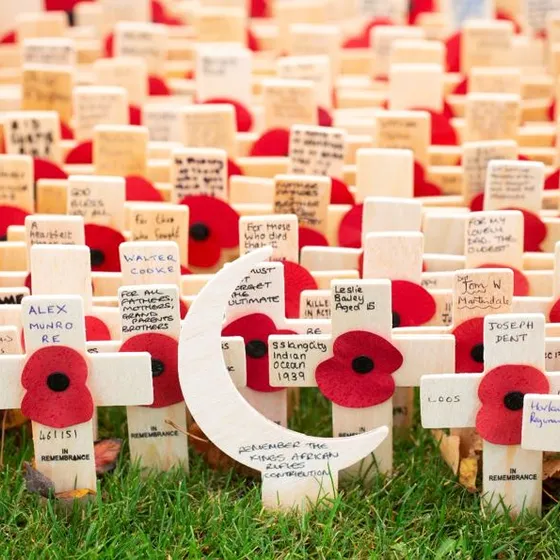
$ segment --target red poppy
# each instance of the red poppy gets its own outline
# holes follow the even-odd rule
[[[481,192],[477,194],[471,199],[470,208],[470,210],[474,212],[482,211],[483,210],[484,202],[484,194],[485,193]]]
[[[476,317],[466,320],[455,328],[452,333],[455,337],[455,373],[481,373],[484,369],[484,317]]]
[[[85,244],[90,248],[91,258],[91,271],[116,272],[120,271],[120,264],[119,247],[121,243],[125,242],[125,239],[121,233],[113,228],[96,224],[85,224]]]
[[[426,179],[426,175],[424,167],[416,161],[414,163],[414,197],[422,197],[441,196],[442,193],[440,188]]]
[[[10,31],[3,35],[0,39],[0,44],[13,44],[17,43],[17,38],[16,31]]]
[[[250,18],[265,18],[270,17],[270,8],[268,0],[250,0]]]
[[[431,120],[431,144],[433,145],[452,146],[457,145],[457,135],[454,128],[451,123],[453,116],[452,112],[448,104],[445,102],[443,113],[438,113],[429,109],[419,107],[415,107],[411,110],[429,112]]]
[[[436,11],[436,8],[434,0],[411,0],[409,10],[409,16],[408,21],[409,25],[416,25],[418,17],[425,13],[430,13]]]
[[[327,240],[323,234],[316,230],[308,227],[300,226],[298,230],[299,247],[300,251],[303,247],[310,246],[328,246],[329,244]]]
[[[221,336],[240,336],[244,339],[246,354],[247,386],[255,391],[264,392],[274,392],[283,389],[280,387],[271,387],[269,381],[269,365],[268,338],[272,335],[296,334],[292,331],[278,329],[273,321],[267,315],[255,313],[240,318],[233,321],[223,328]]]
[[[44,159],[38,158],[34,158],[33,162],[34,166],[34,180],[35,184],[39,179],[67,179],[68,175],[58,165],[51,161]]]
[[[148,95],[153,96],[170,96],[171,92],[165,80],[160,77],[152,75],[148,77]]]
[[[349,204],[353,205],[355,202],[354,196],[351,192],[346,184],[342,180],[335,178],[331,178],[331,189],[330,204]]]
[[[461,62],[460,58],[461,48],[461,39],[462,35],[459,31],[448,38],[445,43],[447,52],[446,54],[447,72],[461,72]]]
[[[183,319],[184,319],[188,311],[188,307],[184,300],[181,297],[179,300],[179,308],[180,318]]]
[[[529,295],[530,290],[530,286],[529,282],[527,278],[522,271],[510,266],[499,264],[492,263],[489,263],[478,266],[477,268],[504,268],[512,270],[514,279],[514,289],[513,294],[514,296],[525,297]]]
[[[107,325],[100,319],[94,316],[88,315],[85,318],[86,340],[89,341],[106,341],[111,340],[111,333]]]
[[[452,92],[452,94],[459,95],[466,95],[468,92],[468,78],[465,77],[456,85]]]
[[[425,288],[418,284],[409,281],[401,280],[393,280],[391,283],[393,327],[410,327],[423,325],[432,319],[436,311],[436,304],[434,298]]]
[[[254,157],[263,156],[288,156],[289,152],[290,131],[282,128],[277,128],[268,130],[261,135],[255,142],[251,148],[250,155]]]
[[[343,217],[340,223],[338,233],[338,242],[341,247],[356,248],[360,248],[362,245],[362,230],[363,208],[363,204],[358,204],[350,209]]]
[[[148,407],[153,408],[160,408],[172,405],[183,401],[178,374],[178,342],[175,338],[159,333],[146,333],[130,337],[121,347],[119,352],[148,352],[151,356],[153,384],[154,390],[154,402]]]
[[[554,99],[550,104],[548,108],[547,114],[548,118],[549,121],[554,122],[556,121],[556,103]]]
[[[543,372],[533,366],[513,364],[498,366],[485,374],[478,388],[478,395],[481,405],[476,418],[476,428],[484,440],[497,445],[519,445],[521,441],[521,436],[524,395],[529,393],[544,394],[549,393],[549,382]]]
[[[246,33],[247,47],[250,50],[254,52],[259,52],[261,49],[260,44],[257,38],[253,32],[248,28]]]
[[[331,127],[333,123],[333,120],[331,115],[329,111],[326,109],[322,107],[318,107],[318,125],[320,126],[327,127]]]
[[[94,409],[92,397],[86,383],[88,375],[88,365],[86,359],[78,352],[71,348],[63,346],[51,346],[38,349],[28,357],[23,369],[21,380],[22,385],[26,390],[21,407],[22,413],[29,418],[46,426],[60,429],[86,422],[92,419]]]
[[[544,189],[547,190],[552,190],[557,189],[559,188],[560,180],[560,170],[558,169],[557,169],[545,179]]]
[[[502,10],[496,10],[496,20],[504,21],[508,21],[512,23],[514,28],[514,32],[516,35],[520,34],[522,30],[520,25],[515,18],[506,12]]]
[[[347,49],[360,48],[368,48],[371,46],[370,39],[370,33],[373,28],[379,26],[384,26],[393,25],[393,22],[389,18],[381,17],[373,19],[366,24],[360,33],[347,39],[343,44],[343,48]]]
[[[65,160],[65,164],[91,164],[93,161],[93,140],[87,140],[79,143],[74,146],[67,154]]]
[[[239,246],[239,233],[238,229],[239,215],[225,202],[217,198],[204,195],[186,196],[180,203],[189,206],[189,264],[194,266],[208,268],[216,265],[220,260],[222,249],[227,248],[231,249]]]
[[[227,163],[227,172],[228,180],[231,176],[235,175],[240,176],[244,175],[243,170],[232,160],[228,158]]]
[[[128,176],[125,178],[126,186],[126,201],[145,201],[162,202],[163,198],[161,194],[151,182],[140,176]]]
[[[46,11],[64,11],[68,12],[73,10],[76,4],[86,1],[92,1],[90,0],[45,0],[45,7]]]
[[[204,104],[228,104],[233,106],[236,116],[236,124],[238,132],[247,132],[251,130],[253,125],[253,118],[251,113],[246,106],[239,102],[232,99],[224,98],[213,98],[204,101]]]
[[[70,140],[74,139],[74,134],[72,128],[64,122],[60,122],[61,138],[62,139],[66,140]]]
[[[29,213],[20,208],[7,205],[0,205],[0,240],[4,241],[6,240],[8,227],[12,225],[24,225],[25,219],[29,214]]]
[[[157,0],[152,0],[151,2],[152,20],[154,23],[158,23],[170,26],[177,26],[185,24],[180,18],[173,16],[168,15],[164,5]]]
[[[297,263],[289,261],[283,261],[285,308],[286,317],[291,318],[299,318],[300,314],[300,297],[303,290],[314,290],[318,289],[316,281],[307,269]]]
[[[134,105],[129,105],[128,110],[129,108],[129,124],[131,125],[140,126],[142,123],[142,112],[140,108]]]
[[[349,408],[362,408],[374,406],[384,402],[391,398],[395,390],[395,384],[392,374],[402,366],[403,356],[389,341],[382,337],[366,331],[351,331],[338,336],[335,340],[333,346],[333,357],[322,362],[316,367],[315,375],[318,387],[323,395],[336,404]]]

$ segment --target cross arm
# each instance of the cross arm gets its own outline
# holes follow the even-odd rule
[[[97,406],[123,406],[146,405],[153,404],[153,389],[151,359],[150,354],[146,352],[140,353],[104,354],[88,354],[91,364],[88,379],[88,385],[94,401]]]
[[[477,412],[480,407],[480,402],[478,398],[478,387],[484,374],[443,374],[441,375],[425,375],[421,378],[420,387],[421,420],[423,428],[466,428],[475,426]]]
[[[402,354],[404,359],[403,364],[394,374],[394,379],[397,386],[406,387],[418,386],[423,375],[445,373],[455,370],[455,337],[451,335],[425,335],[399,334],[393,336],[392,341]]]
[[[332,341],[330,335],[284,335],[280,336],[270,336],[268,340],[269,354],[269,384],[274,387],[316,387],[315,371],[318,364],[332,356]]]
[[[1,382],[0,393],[0,409],[15,409],[20,407],[24,392],[24,389],[21,384],[21,374],[26,357],[22,355],[15,355],[13,356],[4,356],[0,358],[0,378]]]

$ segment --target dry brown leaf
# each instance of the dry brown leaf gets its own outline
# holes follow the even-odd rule
[[[477,492],[476,481],[478,470],[478,457],[474,456],[474,457],[463,458],[460,462],[459,469],[459,481],[461,485],[465,487],[468,491],[473,492]]]
[[[90,495],[95,495],[95,492],[89,489],[76,489],[74,490],[68,491],[55,494],[55,497],[60,500],[76,500],[82,499]]]
[[[556,458],[549,458],[545,457],[543,464],[543,480],[546,480],[550,478],[560,478],[560,459]]]
[[[25,424],[29,420],[18,410],[9,410],[5,412],[6,416],[5,427],[6,430],[14,429],[20,427]]]
[[[27,491],[33,493],[39,494],[40,496],[47,497],[54,493],[54,483],[47,477],[38,471],[28,462],[24,462],[23,464],[25,472],[23,473]]]
[[[458,474],[460,459],[460,437],[453,435],[448,435],[441,430],[432,430],[432,433],[439,445],[439,449],[443,459],[451,469],[454,475]]]
[[[94,446],[95,466],[97,475],[101,475],[112,471],[115,467],[122,445],[122,440],[114,438],[102,440],[95,442]]]

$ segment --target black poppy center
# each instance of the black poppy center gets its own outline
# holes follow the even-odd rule
[[[250,340],[246,345],[246,353],[249,357],[256,358],[261,358],[265,356],[267,352],[267,344],[260,340]]]
[[[165,366],[163,362],[160,360],[152,358],[151,361],[152,377],[158,377],[163,374],[165,370]]]
[[[367,356],[358,356],[352,360],[352,367],[353,371],[359,374],[366,374],[370,372],[374,369],[374,363],[372,359]]]
[[[64,373],[58,372],[52,372],[47,378],[47,385],[52,391],[57,392],[62,392],[66,390],[70,385],[70,380],[68,376]]]
[[[516,411],[523,408],[523,404],[524,394],[518,391],[513,391],[506,394],[504,398],[504,404],[508,410]]]
[[[92,267],[101,266],[105,261],[105,255],[103,251],[99,249],[90,249],[90,259]]]
[[[400,314],[395,311],[392,311],[392,326],[393,328],[397,328],[399,327],[401,323],[401,319]]]
[[[190,226],[189,231],[189,235],[196,241],[205,241],[210,236],[210,231],[207,225],[203,223],[199,222],[194,224]]]
[[[473,360],[479,363],[483,363],[484,361],[484,347],[482,343],[473,346],[470,353]]]
[[[7,241],[7,234],[0,236],[0,241]]]

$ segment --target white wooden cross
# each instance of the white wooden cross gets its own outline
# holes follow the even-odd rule
[[[36,467],[43,474],[52,480],[56,493],[79,489],[96,490],[96,479],[93,440],[93,418],[94,406],[138,405],[152,403],[153,397],[150,358],[147,353],[94,355],[86,353],[83,302],[79,296],[28,296],[21,302],[27,354],[23,356],[0,356],[0,367],[3,373],[3,389],[0,393],[0,409],[21,408],[23,413],[32,420]]]
[[[483,499],[492,509],[501,506],[517,516],[524,508],[541,513],[542,451],[524,450],[521,445],[522,412],[524,397],[527,393],[549,393],[552,388],[559,384],[560,374],[545,374],[545,319],[539,314],[486,315],[484,325],[484,354],[485,368],[483,373],[460,375],[450,373],[442,375],[426,375],[421,380],[421,414],[423,428],[476,428],[483,440]]]
[[[393,409],[392,398],[395,387],[418,386],[421,374],[443,371],[454,364],[454,337],[447,335],[392,335],[391,286],[389,280],[333,280],[331,289],[332,335],[272,336],[268,342],[271,348],[270,385],[278,387],[318,387],[332,403],[333,436],[346,436],[364,432],[383,425],[393,426]],[[374,454],[379,472],[390,473],[392,469],[392,438],[391,434]],[[358,472],[368,472],[371,460],[359,465]]]

